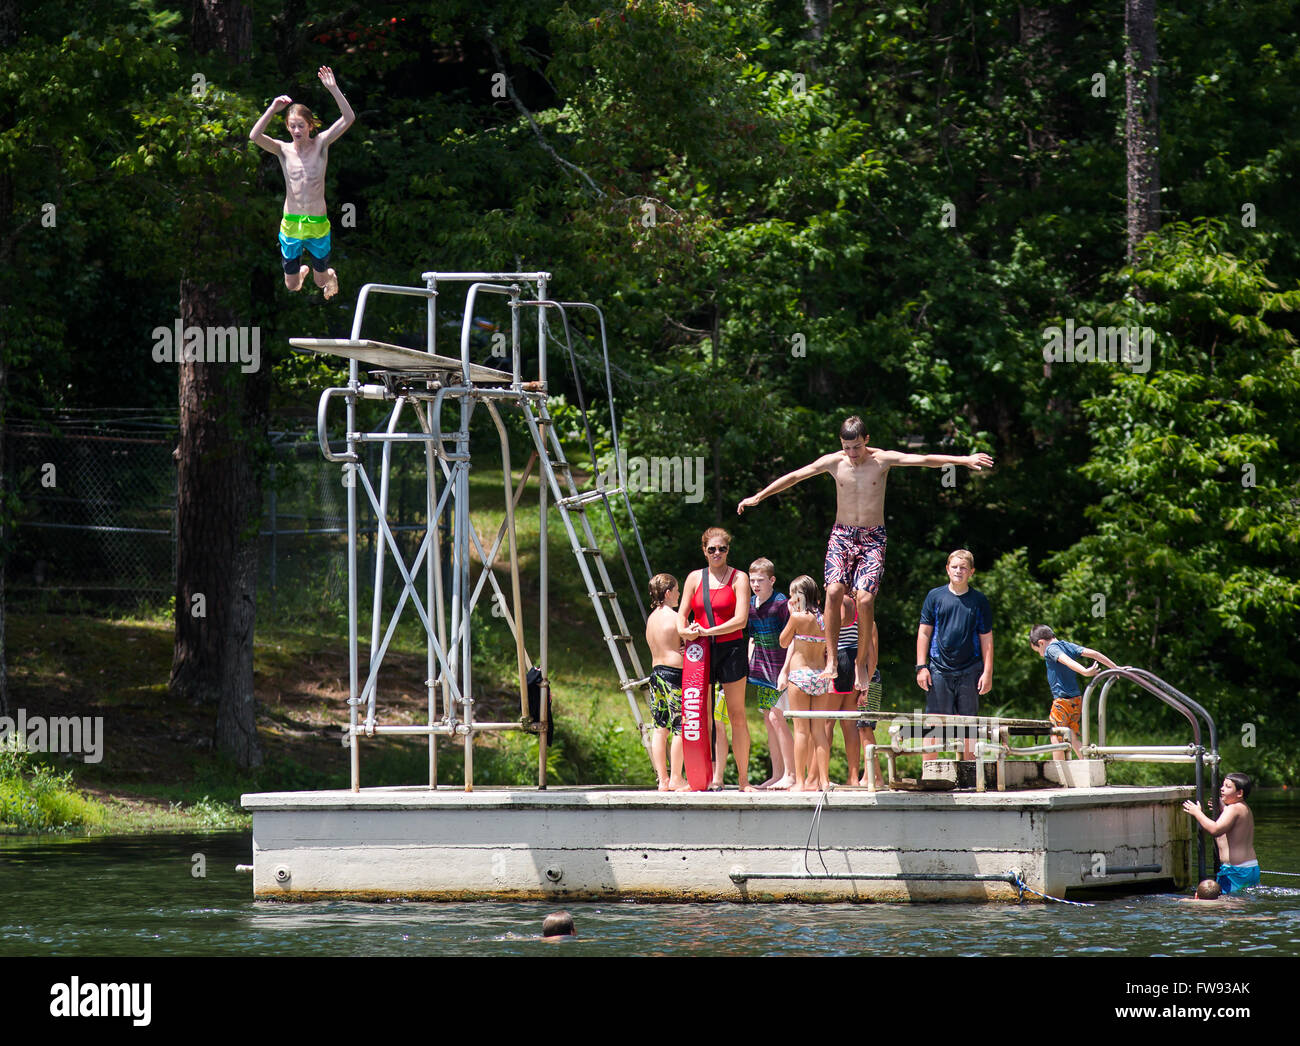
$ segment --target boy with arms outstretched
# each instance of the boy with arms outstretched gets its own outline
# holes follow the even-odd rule
[[[309,270],[309,265],[300,263],[305,249],[310,259],[315,282],[328,300],[338,291],[337,273],[328,265],[331,246],[330,226],[325,205],[324,186],[329,147],[355,122],[355,113],[338,88],[332,69],[322,66],[318,72],[319,79],[339,106],[341,117],[323,133],[312,135],[320,125],[309,108],[285,95],[276,97],[249,134],[250,141],[277,157],[285,179],[286,195],[279,237],[282,266],[286,288],[294,292],[301,287]],[[272,117],[287,106],[286,125],[292,140],[283,142],[271,138],[264,133]]]
[[[859,626],[854,689],[866,691],[876,666],[876,652],[871,643],[875,597],[883,574],[886,540],[883,511],[887,474],[892,467],[962,465],[976,471],[993,466],[993,458],[982,453],[965,456],[908,454],[868,446],[865,425],[859,416],[850,416],[840,428],[841,449],[785,475],[737,505],[738,515],[770,496],[821,473],[829,473],[837,484],[837,517],[829,539],[825,565],[826,600],[825,631],[828,649],[837,650],[843,596],[849,591],[858,608]],[[836,661],[831,657],[822,673],[828,681],[836,676]]]

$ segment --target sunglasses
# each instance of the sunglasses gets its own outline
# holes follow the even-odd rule
[[[706,551],[711,554],[720,554],[725,553],[729,550],[729,546],[724,545],[722,546],[707,546]]]

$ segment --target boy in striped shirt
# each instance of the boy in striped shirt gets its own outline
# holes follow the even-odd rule
[[[749,566],[751,605],[747,628],[750,639],[748,680],[757,690],[759,707],[764,719],[773,769],[771,778],[756,787],[767,789],[785,789],[793,785],[793,737],[779,704],[783,699],[783,691],[779,683],[787,652],[780,646],[779,637],[789,618],[788,600],[784,594],[775,590],[774,564],[767,558],[758,558]]]

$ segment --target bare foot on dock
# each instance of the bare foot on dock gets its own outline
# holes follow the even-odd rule
[[[793,774],[787,774],[782,777],[770,785],[770,790],[790,790],[795,783]]]
[[[670,782],[666,779],[659,779],[657,787],[657,790],[661,792],[665,792],[670,790]]]
[[[688,782],[675,788],[674,791],[679,792],[688,792],[692,790]]]
[[[674,778],[670,777],[666,790],[675,791],[688,790],[690,786],[688,782],[683,778]]]

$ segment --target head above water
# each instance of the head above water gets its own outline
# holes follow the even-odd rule
[[[1212,879],[1201,880],[1195,891],[1195,898],[1202,900],[1215,900],[1219,898],[1221,894],[1221,890],[1216,880]]]
[[[1225,775],[1221,792],[1221,798],[1225,801],[1243,801],[1248,797],[1253,786],[1252,780],[1246,773],[1235,772]]]
[[[566,911],[558,911],[545,917],[543,925],[543,938],[552,938],[575,935],[575,929],[572,915]]]

